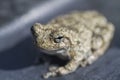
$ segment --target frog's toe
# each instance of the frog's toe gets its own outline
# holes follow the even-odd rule
[[[49,67],[49,71],[54,71],[59,67],[57,66],[53,65]]]
[[[50,77],[55,77],[57,74],[54,72],[47,72],[47,73],[43,75],[44,80],[45,79],[48,79]]]

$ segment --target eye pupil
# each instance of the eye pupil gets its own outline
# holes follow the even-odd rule
[[[54,39],[55,44],[56,43],[60,43],[60,39]]]
[[[54,38],[54,42],[59,43],[61,42],[63,37],[62,36],[58,36],[60,37]]]

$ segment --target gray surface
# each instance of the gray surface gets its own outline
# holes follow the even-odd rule
[[[48,80],[119,80],[120,78],[120,50],[116,48],[112,48],[108,50],[105,55],[100,58],[95,62],[91,65],[84,68],[80,68],[75,72],[71,74],[64,76],[55,78],[51,78]],[[44,80],[41,77],[41,75],[45,73],[48,67],[48,63],[41,63],[43,64],[36,65],[32,65],[21,69],[11,70],[5,70],[5,69],[0,71],[0,79],[3,80]],[[59,61],[58,62],[59,64]]]
[[[66,7],[65,8],[62,4],[62,9],[60,8],[54,11],[53,14],[49,14],[42,16],[42,20],[41,18],[35,19],[34,17],[30,19],[28,18],[30,17],[25,18],[29,21],[25,24],[20,24],[15,26],[15,22],[20,23],[16,21],[21,19],[21,17],[19,16],[27,15],[25,14],[29,15],[29,9],[28,12],[24,9],[22,8],[23,9],[23,13],[22,11],[18,12],[11,11],[11,9],[8,8],[11,6],[7,5],[11,3],[9,3],[5,4],[8,6],[4,11],[8,11],[8,12],[3,15],[4,10],[3,5],[2,8],[1,6],[2,10],[0,9],[0,18],[4,19],[5,20],[0,20],[0,25],[4,25],[3,24],[6,26],[2,26],[3,28],[7,26],[7,27],[11,27],[11,31],[10,31],[11,36],[8,35],[10,33],[9,32],[5,32],[6,30],[6,28],[3,32],[8,34],[6,36],[4,33],[0,38],[1,43],[3,46],[0,45],[0,49],[3,49],[4,45],[5,46],[4,50],[1,51],[3,52],[0,52],[0,80],[42,80],[41,78],[41,74],[45,73],[49,64],[49,62],[42,62],[40,59],[40,63],[39,65],[35,65],[35,61],[36,61],[38,55],[42,57],[42,53],[37,50],[36,47],[34,47],[32,38],[29,29],[30,31],[30,28],[34,22],[46,23],[51,19],[58,15],[66,13],[73,10],[97,10],[105,15],[108,19],[110,21],[116,26],[115,29],[116,27],[115,35],[111,45],[111,48],[107,51],[105,55],[104,55],[94,63],[91,65],[85,68],[79,68],[76,72],[66,76],[56,78],[52,78],[49,80],[119,80],[120,78],[120,32],[120,1],[118,0],[91,0],[93,1],[87,0],[77,0],[72,3],[73,4],[66,5]],[[17,6],[22,7],[19,3],[23,3],[30,4],[26,2],[29,1],[22,0],[16,0],[17,4],[18,3],[18,5],[14,6],[16,7],[16,11],[19,11],[19,7],[18,9]],[[53,58],[49,56],[46,56],[47,60],[52,62],[55,61],[54,64],[60,64],[60,61]],[[17,16],[16,17],[10,18],[12,16],[9,16],[9,15],[13,14]],[[14,32],[12,29],[16,27],[17,26],[18,28]],[[21,30],[20,32],[19,28],[22,27],[23,31]],[[5,23],[9,23],[14,26],[11,26],[9,24],[5,24]],[[20,35],[25,37],[23,38],[18,38],[21,36]],[[12,19],[16,18],[15,21]],[[9,50],[8,48],[5,48],[9,46]],[[9,17],[6,17],[7,14]],[[14,2],[15,0],[11,0]],[[2,2],[0,6],[4,4],[2,4]],[[31,4],[32,6],[35,4]],[[26,5],[26,9],[28,9],[27,7]],[[16,13],[20,13],[19,15]],[[1,36],[1,32],[0,30],[0,34]],[[10,10],[10,14],[9,12],[9,9]],[[12,46],[9,45],[13,44],[12,45]],[[7,1],[9,0],[4,0]],[[35,0],[37,1],[39,0]],[[0,29],[1,31],[1,27]]]
[[[3,26],[6,22],[7,23],[12,20],[25,13],[31,9],[33,7],[39,4],[40,6],[41,2],[42,4],[44,0],[10,0],[12,1],[6,0],[0,0],[0,28],[2,24]]]

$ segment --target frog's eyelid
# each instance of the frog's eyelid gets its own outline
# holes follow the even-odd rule
[[[63,37],[64,36],[59,36],[55,39],[62,39]]]

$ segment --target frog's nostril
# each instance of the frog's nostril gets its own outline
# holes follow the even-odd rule
[[[34,27],[32,25],[31,30],[32,34],[34,31]]]

